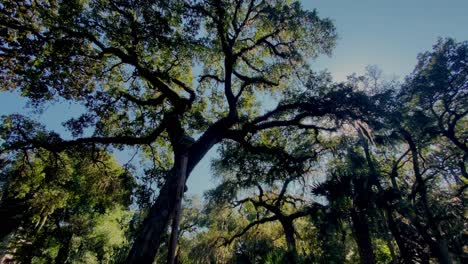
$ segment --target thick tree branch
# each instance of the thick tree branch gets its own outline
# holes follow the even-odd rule
[[[121,91],[120,94],[126,99],[140,106],[157,106],[161,105],[166,97],[163,95],[158,96],[157,98],[141,99],[134,96],[128,93]]]
[[[52,140],[46,140],[34,138],[29,138],[29,136],[24,134],[22,136],[24,140],[13,143],[1,150],[1,152],[12,151],[10,150],[28,149],[43,148],[53,152],[60,152],[69,148],[81,145],[95,144],[112,145],[141,145],[150,144],[159,137],[166,128],[169,118],[164,118],[159,126],[153,130],[153,131],[146,135],[138,137],[137,136],[121,135],[105,137],[87,137],[70,140],[66,140],[56,137],[52,138]],[[23,133],[20,129],[18,133]]]
[[[264,223],[271,222],[279,220],[280,219],[276,216],[271,216],[273,217],[268,217],[252,222],[248,225],[240,232],[231,237],[232,238],[227,239],[223,245],[226,246],[231,244],[235,239],[240,237],[244,235],[246,233],[252,228],[256,226]]]

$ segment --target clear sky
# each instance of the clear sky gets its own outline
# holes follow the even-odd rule
[[[303,6],[308,9],[316,9],[321,17],[330,17],[335,23],[339,37],[337,45],[331,57],[323,56],[313,63],[314,69],[319,70],[327,68],[337,80],[344,80],[346,76],[354,72],[361,73],[366,65],[374,64],[379,66],[387,75],[402,77],[410,73],[416,62],[416,55],[423,51],[429,50],[438,37],[454,37],[457,41],[468,40],[468,0],[301,0]],[[61,123],[70,117],[75,116],[82,111],[80,107],[62,104],[49,107],[41,116],[34,115],[49,128],[64,133]],[[213,186],[209,160],[215,155],[216,151],[212,150],[195,169],[189,179],[188,185],[190,194],[199,194]],[[19,98],[16,94],[0,93],[0,116],[17,112],[31,115],[30,111],[25,108],[26,100]],[[119,155],[120,160],[127,155]]]
[[[402,77],[411,72],[416,62],[416,55],[422,51],[429,50],[438,37],[453,37],[459,41],[468,40],[468,0],[302,0],[303,6],[308,9],[316,8],[319,14],[324,17],[328,17],[335,21],[339,37],[338,43],[331,58],[323,57],[319,59],[317,66],[326,67],[333,73],[336,78],[341,80],[353,72],[361,72],[366,65],[375,64],[382,68],[387,74]]]

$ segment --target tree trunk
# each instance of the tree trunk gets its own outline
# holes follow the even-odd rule
[[[449,252],[447,243],[445,239],[442,235],[439,229],[439,225],[433,215],[429,205],[428,198],[427,189],[420,168],[418,154],[418,150],[416,144],[413,140],[413,138],[410,133],[403,129],[401,129],[401,132],[408,144],[411,152],[414,172],[417,184],[418,192],[420,195],[423,206],[424,213],[427,219],[428,225],[434,236],[435,240],[430,239],[429,244],[432,252],[437,258],[441,264],[450,264],[452,263]]]
[[[163,233],[166,232],[170,218],[174,215],[177,202],[176,192],[177,192],[179,180],[175,175],[175,171],[180,171],[181,161],[180,154],[176,156],[172,175],[170,175],[164,184],[155,202],[150,209],[148,216],[144,220],[125,262],[131,264],[152,264],[162,241]],[[179,153],[188,153],[188,158],[186,170],[186,181],[194,168],[210,149],[221,139],[219,135],[227,126],[224,120],[214,125],[187,150],[187,146],[182,146]]]
[[[161,189],[156,201],[150,209],[149,213],[142,225],[134,242],[125,263],[138,264],[152,264],[155,258],[158,249],[162,241],[163,234],[166,230],[171,216],[174,214],[174,210],[176,206],[176,194],[178,180],[174,173],[168,177],[166,182]],[[178,168],[181,163],[176,163],[175,167]]]
[[[391,255],[392,260],[391,261],[392,264],[397,264],[397,257],[395,251],[395,247],[394,247],[391,235],[389,234],[387,230],[383,230],[383,231],[385,234],[384,236],[386,240],[387,244],[388,247]]]
[[[151,264],[154,260],[158,249],[161,243],[162,237],[168,226],[169,221],[174,212],[176,205],[176,192],[178,188],[178,178],[169,176],[161,189],[157,199],[150,209],[149,214],[144,221],[133,244],[125,263],[132,264]],[[186,173],[186,181],[189,177],[191,172],[194,168],[212,147],[220,141],[224,132],[235,122],[228,118],[223,118],[218,121],[209,128],[206,131],[196,142],[191,142],[182,146],[178,146],[181,153],[188,153],[188,157]],[[172,171],[180,170],[180,163],[176,157],[176,163]],[[180,139],[184,135],[179,135]]]
[[[295,237],[295,230],[294,225],[292,220],[286,219],[281,219],[280,217],[280,222],[283,228],[285,235],[288,252],[287,251],[286,257],[288,262],[286,263],[292,263],[290,264],[296,263],[297,253]]]
[[[62,230],[64,231],[60,231],[61,235],[60,240],[60,247],[57,255],[53,261],[57,264],[62,264],[69,263],[68,258],[69,260],[69,255],[71,244],[71,240],[73,235],[70,231],[66,230]]]
[[[127,258],[126,263],[131,263],[151,264],[154,260],[158,249],[161,243],[162,235],[165,232],[171,213],[172,215],[175,202],[174,196],[170,194],[175,192],[176,187],[169,179],[163,187],[154,205],[150,209],[149,214],[144,221],[136,239],[135,240]]]
[[[181,163],[180,170],[175,172],[178,179],[176,195],[176,206],[172,223],[171,237],[170,238],[168,253],[168,264],[175,264],[177,244],[179,232],[179,226],[182,208],[181,206],[182,202],[185,184],[187,164],[187,160],[188,158],[186,154],[183,154],[181,158]]]
[[[411,254],[398,228],[394,218],[390,209],[386,208],[387,216],[387,222],[389,229],[393,236],[397,244],[400,254],[401,260],[402,258],[403,263],[408,264],[409,264],[413,263]]]
[[[434,244],[434,248],[433,250],[440,264],[450,264],[452,263],[448,248],[448,244],[445,238],[439,238]]]
[[[353,225],[354,232],[359,253],[360,259],[361,264],[372,264],[376,263],[371,240],[370,235],[368,224],[367,217],[365,217],[363,212],[357,212],[354,208],[351,212],[351,218]]]

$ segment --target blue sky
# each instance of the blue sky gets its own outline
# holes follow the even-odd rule
[[[459,41],[468,39],[468,1],[463,0],[332,0],[303,0],[302,3],[305,8],[310,9],[316,8],[321,17],[328,17],[335,21],[339,37],[338,43],[331,58],[321,57],[316,66],[328,68],[336,78],[342,80],[352,72],[361,72],[367,64],[375,64],[382,68],[388,75],[396,75],[402,77],[411,72],[416,62],[416,55],[421,52],[430,49],[438,37],[453,37]]]
[[[468,0],[462,0],[327,0],[301,0],[303,6],[308,9],[316,8],[321,17],[330,17],[335,23],[339,37],[337,45],[331,57],[323,56],[313,62],[313,67],[318,70],[327,68],[337,80],[344,80],[346,76],[354,72],[362,73],[365,66],[373,64],[377,65],[389,76],[403,77],[410,73],[416,62],[416,54],[430,49],[438,37],[453,37],[459,41],[468,40]],[[48,107],[41,116],[35,115],[40,121],[50,128],[63,133],[62,122],[68,118],[74,116],[81,112],[81,108],[73,105],[62,104]],[[188,185],[190,194],[200,194],[214,185],[211,176],[209,160],[215,155],[216,151],[212,150],[195,169],[189,179]],[[25,107],[27,101],[12,93],[0,93],[0,116],[17,112],[31,114]]]

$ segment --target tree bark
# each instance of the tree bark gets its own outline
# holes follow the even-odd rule
[[[370,196],[372,193],[372,185],[377,186],[379,190],[383,190],[378,180],[376,170],[371,158],[368,145],[361,131],[358,131],[361,139],[361,143],[363,147],[367,164],[369,168],[369,173],[366,175],[354,175],[353,181],[354,185],[354,196],[353,200],[354,206],[351,210],[351,219],[354,231],[354,234],[358,248],[361,264],[372,264],[376,263],[369,228],[368,212],[370,208]]]
[[[427,242],[429,245],[434,256],[438,259],[441,264],[450,264],[452,263],[449,252],[447,243],[445,239],[442,235],[439,229],[439,225],[433,215],[429,205],[428,198],[427,189],[420,168],[418,154],[418,150],[413,138],[409,132],[403,129],[400,130],[409,146],[411,152],[413,165],[413,169],[415,176],[417,184],[418,192],[420,194],[424,212],[428,223],[428,225],[434,236],[435,240],[431,239]]]
[[[136,263],[147,264],[152,264],[154,260],[162,239],[162,235],[166,230],[170,217],[173,213],[173,209],[175,208],[176,200],[174,194],[177,188],[175,177],[169,177],[167,181],[163,186],[156,201],[150,209],[149,214],[144,221],[140,229],[127,258],[125,263],[138,264]]]
[[[287,247],[288,251],[286,255],[288,263],[292,264],[297,262],[297,253],[295,237],[295,230],[293,222],[293,220],[288,219],[284,218],[280,218],[279,220],[283,228],[285,235]]]
[[[376,263],[371,240],[370,235],[368,224],[367,217],[363,216],[364,212],[359,212],[353,209],[351,212],[351,219],[353,224],[354,232],[359,253],[360,259],[361,264],[372,264]]]
[[[73,235],[70,231],[66,230],[62,230],[64,231],[60,231],[61,235],[60,240],[60,247],[57,255],[53,261],[57,264],[64,264],[69,263],[68,258],[69,260],[69,255],[71,244],[71,240]]]
[[[386,210],[387,216],[387,224],[397,244],[401,259],[402,259],[403,263],[408,264],[414,263],[413,262],[412,257],[410,251],[407,246],[403,238],[392,214],[392,213],[391,209],[387,208]]]
[[[175,164],[171,174],[161,189],[158,197],[156,201],[150,209],[149,214],[144,221],[125,263],[151,264],[154,260],[157,252],[162,241],[163,233],[166,231],[170,218],[176,214],[177,203],[179,200],[177,195],[179,190],[183,193],[187,171],[187,158],[186,154],[181,155],[177,155],[175,159]],[[181,175],[185,179],[180,179]],[[169,256],[172,254],[168,251]],[[176,244],[177,240],[174,241]]]
[[[181,158],[181,166],[178,166],[180,170],[175,173],[178,179],[176,195],[176,206],[173,219],[172,226],[171,234],[168,253],[168,264],[175,264],[177,244],[179,232],[179,226],[181,214],[181,210],[182,210],[181,206],[184,190],[186,176],[187,162],[187,155],[183,154]]]
[[[169,176],[161,189],[159,194],[155,202],[150,209],[148,216],[144,220],[125,262],[131,264],[152,264],[162,241],[163,234],[166,232],[170,218],[174,215],[174,211],[177,203],[176,194],[178,187],[178,179],[174,175],[175,171],[180,170],[180,159],[176,157],[181,154],[175,154],[176,163],[172,171],[173,174]],[[189,177],[191,172],[194,168],[212,147],[221,140],[221,136],[224,131],[229,128],[230,120],[222,119],[213,125],[194,143],[187,149],[186,146],[182,146],[179,153],[188,153],[188,158],[186,172],[186,181]]]
[[[437,258],[441,264],[450,264],[452,263],[450,255],[448,248],[448,244],[445,238],[438,238],[434,246],[435,247],[434,251]]]

